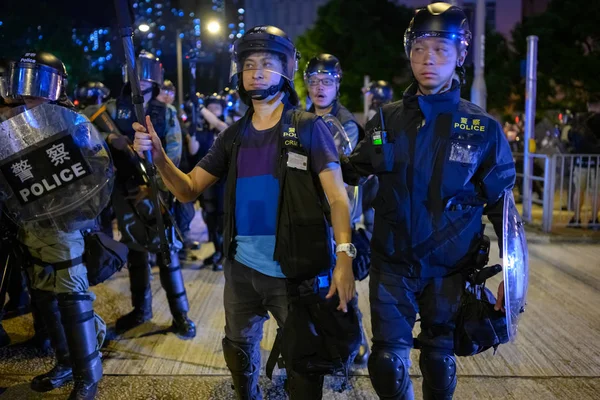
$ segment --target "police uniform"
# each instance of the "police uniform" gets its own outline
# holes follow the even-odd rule
[[[380,396],[391,399],[413,398],[403,396],[412,392],[409,378],[410,350],[413,346],[412,330],[418,313],[421,319],[421,332],[418,337],[421,353],[420,366],[423,373],[425,398],[436,398],[435,393],[451,394],[456,384],[456,368],[453,350],[454,322],[465,284],[461,269],[469,266],[481,239],[484,206],[501,205],[504,191],[512,187],[515,177],[514,165],[509,146],[499,124],[480,108],[460,98],[460,87],[456,81],[450,90],[441,94],[418,96],[416,83],[406,91],[402,100],[382,107],[387,134],[387,144],[374,144],[373,132],[381,128],[379,115],[367,123],[367,136],[343,165],[345,178],[352,184],[358,176],[377,175],[380,186],[374,203],[375,219],[372,241],[372,265],[370,275],[370,298],[373,332],[373,347],[369,365],[372,382]],[[493,213],[494,227],[501,232],[498,213]]]
[[[117,171],[116,183],[112,199],[112,203],[122,237],[121,241],[129,247],[128,265],[133,311],[117,320],[116,327],[118,332],[126,331],[152,318],[152,297],[150,285],[150,275],[149,252],[160,253],[160,242],[156,227],[153,201],[146,198],[135,204],[132,198],[138,194],[141,186],[148,184],[146,173],[137,155],[129,146],[123,150],[112,148],[113,157]],[[160,92],[163,76],[161,64],[153,54],[142,50],[137,60],[138,73],[141,81],[151,82],[152,86],[144,94],[152,93],[152,97],[145,105],[145,114],[149,116],[167,154],[175,165],[179,164],[182,154],[182,134],[175,107],[165,104],[156,98]],[[169,227],[166,234],[170,245],[169,260],[157,259],[161,284],[165,290],[173,318],[173,327],[178,334],[185,337],[194,337],[196,332],[194,323],[187,317],[189,305],[177,254],[183,244],[177,239],[174,227]],[[120,97],[105,104],[86,109],[86,113],[92,115],[90,118],[106,136],[110,134],[125,135],[129,143],[133,143],[135,132],[132,126],[136,119],[130,94],[130,86],[126,84]],[[157,175],[162,203],[170,207],[172,198],[164,184]]]
[[[148,252],[159,253],[159,241],[155,231],[154,204],[150,199],[145,199],[135,205],[130,197],[136,193],[140,180],[132,179],[130,171],[122,175],[117,171],[117,186],[113,194],[113,205],[122,237],[121,241],[130,248],[128,260],[134,312],[122,317],[117,330],[126,330],[152,317],[152,297],[150,287],[150,269]],[[160,257],[157,261],[159,264],[161,283],[166,292],[170,308],[175,320],[174,324],[180,323],[188,328],[179,331],[184,336],[195,336],[195,328],[187,316],[189,306],[178,259],[177,253],[182,247],[182,243],[177,239],[174,228],[169,228],[167,234],[171,246],[170,253],[170,267]],[[177,165],[181,159],[182,149],[182,135],[175,108],[153,98],[146,107],[146,115],[150,115],[168,157]],[[122,98],[108,102],[106,108],[119,131],[133,141],[134,133],[132,126],[135,118],[129,98]],[[171,204],[171,197],[161,180],[157,177],[161,191],[160,196],[166,204]]]
[[[34,218],[24,222],[18,238],[27,248],[30,261],[27,271],[31,283],[32,297],[47,328],[56,357],[57,363],[51,371],[33,378],[31,386],[34,391],[44,392],[60,387],[74,379],[75,385],[69,399],[93,399],[96,393],[98,381],[102,378],[102,366],[99,351],[105,335],[106,327],[103,321],[93,310],[94,293],[90,292],[84,258],[85,243],[82,231],[94,227],[94,218],[99,212],[104,200],[108,198],[111,185],[98,187],[93,197],[80,203],[76,211],[69,211],[66,206],[55,214],[49,208],[46,219]],[[78,170],[98,178],[95,183],[111,181],[111,171],[108,154],[102,146],[89,147],[96,138],[90,131],[91,127],[84,116],[78,116],[64,92],[64,81],[67,72],[63,63],[52,54],[42,52],[24,54],[11,70],[11,83],[7,95],[41,99],[55,104],[43,104],[28,110],[27,121],[33,126],[32,131],[39,130],[39,136],[31,135],[37,139],[45,135],[56,126],[67,126],[66,130],[72,129],[73,122],[78,128],[60,137],[70,139],[74,145],[85,150],[86,171]],[[60,196],[49,192],[73,179],[73,172],[67,169],[54,176],[55,183],[33,183],[29,189],[18,193],[22,196],[56,196],[53,201],[61,202]],[[57,152],[47,153],[55,167],[76,156],[76,153],[63,152],[65,144],[70,140],[62,139],[62,147],[57,147]],[[53,115],[52,126],[44,126],[48,113]],[[24,118],[20,113],[12,118]],[[81,186],[81,190],[87,190],[87,186]]]

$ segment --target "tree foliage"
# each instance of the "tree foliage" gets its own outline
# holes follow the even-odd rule
[[[564,107],[582,109],[590,93],[600,92],[600,81],[597,76],[600,69],[600,0],[552,0],[546,12],[524,20],[513,32],[513,44],[517,60],[525,60],[527,52],[527,36],[534,35],[539,36],[538,53],[538,108],[553,108]],[[523,102],[523,96],[519,100]]]

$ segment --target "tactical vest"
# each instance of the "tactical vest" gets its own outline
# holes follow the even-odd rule
[[[288,279],[299,280],[312,278],[329,269],[334,265],[331,232],[326,216],[328,212],[328,205],[318,177],[311,170],[310,160],[311,156],[311,146],[314,123],[317,117],[313,114],[293,109],[287,104],[283,112],[281,124],[281,132],[278,139],[279,157],[276,173],[280,183],[280,189],[277,216],[276,241],[273,259],[281,265],[282,271]],[[251,120],[252,111],[223,132],[229,165],[226,187],[224,233],[224,252],[231,260],[235,255],[235,219],[237,168],[237,158],[242,136]],[[300,142],[299,137],[306,138],[304,142],[310,145],[305,149]],[[295,164],[298,168],[287,166]]]
[[[363,128],[356,120],[354,116],[347,108],[342,105],[336,100],[332,109],[331,114],[335,116],[340,122],[343,125],[350,121],[354,122],[357,126],[359,131],[358,143],[365,137],[365,132]]]

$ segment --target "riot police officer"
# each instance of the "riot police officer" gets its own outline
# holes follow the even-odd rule
[[[105,323],[93,311],[94,294],[88,291],[89,286],[86,267],[83,261],[84,241],[82,230],[94,227],[93,217],[98,214],[102,206],[100,199],[108,199],[110,188],[104,185],[104,191],[96,191],[93,197],[85,204],[87,193],[81,193],[82,205],[71,212],[79,217],[72,223],[60,219],[62,214],[52,219],[51,207],[47,209],[45,218],[35,218],[24,223],[20,233],[20,241],[27,247],[31,264],[27,269],[32,287],[32,296],[47,327],[56,356],[56,365],[48,372],[34,378],[30,384],[34,391],[45,392],[62,386],[73,379],[76,383],[68,399],[93,399],[97,391],[97,385],[102,376],[102,367],[99,350],[105,334]],[[63,140],[45,151],[54,166],[66,166],[75,161],[78,150],[66,151],[69,141],[63,139],[72,137],[76,146],[83,149],[94,136],[90,125],[84,117],[76,113],[65,92],[67,72],[63,63],[55,56],[46,52],[30,52],[24,54],[11,68],[7,95],[13,98],[21,95],[25,104],[19,111],[29,110],[25,120],[31,125],[28,138],[37,138],[49,130],[62,126],[69,132],[75,127],[75,132],[82,132],[83,136],[55,135],[51,137]],[[99,181],[107,182],[106,174],[111,174],[110,159],[101,144],[83,151],[78,157],[84,157],[86,167],[76,163],[72,168],[82,168],[91,174],[101,174]],[[52,197],[51,191],[57,187],[47,184],[45,195]],[[21,175],[22,183],[40,177]],[[22,114],[13,113],[13,118],[5,123],[9,123]],[[19,135],[17,122],[11,126],[16,127],[14,134]],[[52,124],[48,124],[47,115],[52,115]]]
[[[76,88],[74,98],[77,106],[82,109],[92,105],[99,105],[105,102],[108,98],[110,94],[110,90],[102,82],[92,81],[87,81],[79,84]]]
[[[471,267],[482,239],[482,214],[487,213],[498,235],[502,237],[502,212],[504,192],[512,188],[515,178],[515,169],[510,149],[498,122],[476,105],[460,98],[462,68],[471,36],[466,15],[461,8],[445,3],[435,3],[417,10],[406,31],[404,41],[415,81],[405,92],[402,100],[383,106],[381,117],[377,114],[367,125],[367,136],[344,163],[346,180],[351,183],[360,176],[377,174],[380,186],[375,203],[375,221],[372,242],[372,265],[370,275],[370,298],[373,333],[373,348],[368,364],[371,381],[381,399],[413,399],[413,393],[409,373],[411,347],[416,346],[421,349],[419,365],[423,376],[423,394],[425,399],[451,399],[457,383],[454,338],[456,315],[466,285],[461,270]],[[413,343],[412,330],[418,313],[421,319],[421,332]]]
[[[110,101],[96,109],[86,110],[87,114],[94,113],[90,118],[105,134],[113,155],[117,172],[116,184],[112,199],[112,203],[122,235],[121,241],[129,246],[128,266],[133,310],[116,321],[116,332],[124,332],[142,324],[152,318],[152,295],[150,285],[151,271],[149,261],[149,252],[158,253],[158,238],[153,220],[153,204],[148,198],[147,178],[136,154],[132,153],[131,145],[134,133],[132,126],[135,118],[129,83],[126,83],[120,98]],[[146,114],[152,118],[163,145],[169,157],[175,164],[179,164],[182,151],[182,137],[175,107],[157,100],[163,81],[163,70],[160,61],[151,53],[143,51],[138,56],[137,63]],[[196,333],[195,325],[187,316],[189,305],[177,254],[181,247],[181,243],[176,237],[174,228],[170,226],[168,236],[171,243],[170,260],[157,259],[159,267],[161,284],[165,290],[173,318],[173,329],[179,335],[185,338],[195,337]],[[171,197],[165,192],[161,191],[161,196],[167,205],[171,205]],[[159,185],[164,190],[164,186],[159,181]]]
[[[354,150],[360,138],[364,135],[363,129],[358,123],[352,113],[339,102],[340,85],[342,81],[343,73],[339,60],[331,54],[320,54],[309,60],[304,71],[304,80],[311,105],[308,111],[320,116],[331,114],[340,122],[350,142],[350,148]],[[351,223],[353,228],[360,222],[362,198],[362,187],[349,186],[347,190],[351,203],[356,206],[351,208]],[[368,341],[363,331],[363,339],[354,363],[360,364],[365,363],[369,355]]]
[[[357,143],[364,135],[363,129],[358,123],[352,113],[339,102],[340,85],[343,77],[343,72],[339,60],[334,56],[330,54],[321,54],[311,59],[308,63],[304,72],[304,79],[312,104],[308,111],[316,114],[320,116],[330,114],[337,118],[342,124],[352,143],[352,147],[355,148]]]
[[[393,89],[387,81],[383,80],[373,81],[369,86],[365,94],[368,105],[369,110],[367,116],[366,121],[368,121],[374,117],[380,107],[391,102],[393,99]]]

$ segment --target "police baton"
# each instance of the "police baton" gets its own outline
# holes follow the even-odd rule
[[[190,99],[192,106],[190,118],[191,122],[188,132],[191,137],[195,136],[197,130],[198,118],[198,112],[199,100],[196,94],[196,80],[197,58],[197,53],[195,50],[191,50],[186,57],[189,61],[190,75]]]
[[[132,100],[137,121],[147,129],[145,118],[145,114],[143,106],[144,102],[144,97],[141,91],[140,86],[139,78],[136,67],[136,61],[133,40],[132,15],[132,9],[128,0],[114,0],[119,30],[122,40],[127,68],[127,76],[131,86],[131,92]],[[160,242],[160,256],[162,256],[165,264],[170,264],[170,254],[169,244],[167,240],[164,222],[161,211],[161,207],[156,176],[156,169],[153,163],[151,151],[144,151],[147,167],[147,173],[149,180],[150,194],[150,200],[152,201],[157,225]]]

